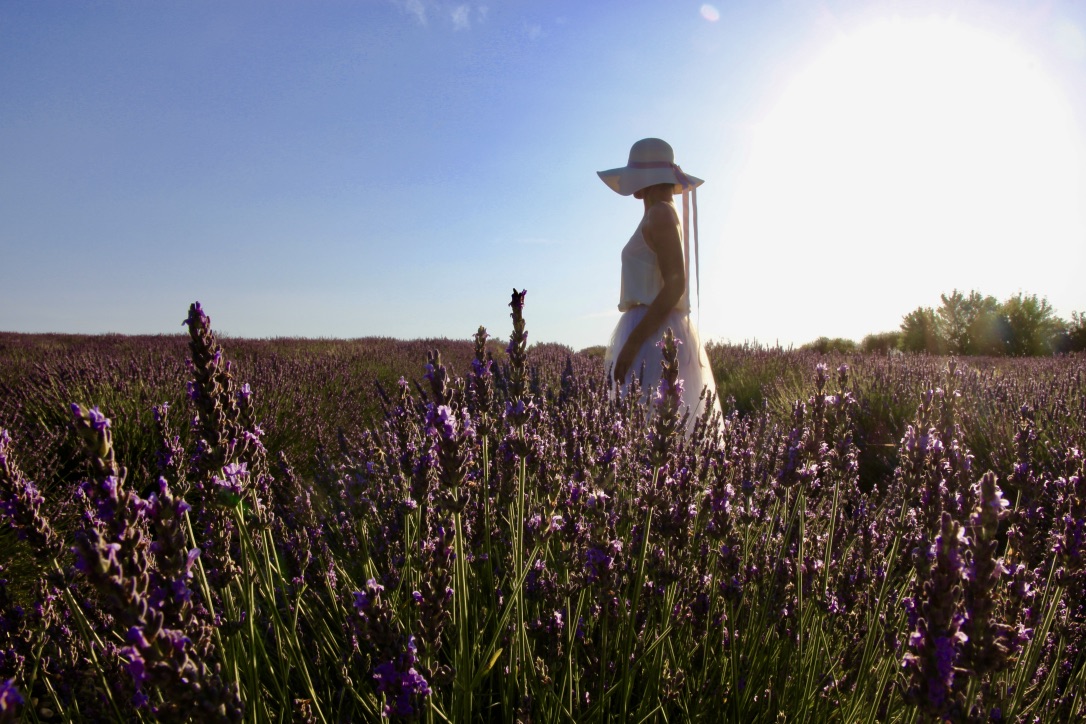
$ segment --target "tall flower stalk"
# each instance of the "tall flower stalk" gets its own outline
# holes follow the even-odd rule
[[[240,721],[243,708],[236,692],[223,682],[217,667],[206,663],[203,657],[210,653],[210,640],[202,635],[202,653],[189,635],[196,630],[191,624],[191,567],[199,551],[186,549],[179,518],[187,511],[187,505],[173,498],[166,484],[151,501],[143,500],[125,485],[126,472],[115,463],[109,420],[97,410],[72,405],[74,425],[83,440],[93,477],[81,487],[88,504],[86,524],[76,539],[77,567],[98,592],[107,612],[113,617],[115,630],[126,644],[117,651],[124,661],[134,689],[133,702],[137,708],[150,707],[158,720],[183,722],[197,712],[209,720]],[[157,573],[150,566],[151,547],[149,530],[154,526],[159,534],[155,553],[162,559]],[[152,587],[153,577],[159,585]]]

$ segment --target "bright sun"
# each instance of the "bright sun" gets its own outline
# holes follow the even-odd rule
[[[763,269],[772,318],[762,320],[780,339],[803,342],[818,334],[861,338],[864,334],[895,328],[903,315],[918,306],[938,306],[940,292],[974,289],[1003,298],[1019,291],[1046,296],[1064,316],[1082,302],[1081,281],[1086,259],[1083,205],[1082,145],[1066,98],[1038,64],[1009,40],[946,19],[921,21],[887,20],[838,39],[792,81],[758,128],[730,210],[725,242],[737,270]]]

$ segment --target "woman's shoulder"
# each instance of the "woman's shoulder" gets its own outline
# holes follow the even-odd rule
[[[678,211],[673,203],[665,202],[658,202],[649,207],[645,215],[644,221],[646,225],[675,224],[679,223]]]
[[[648,245],[655,251],[657,244],[672,236],[676,236],[681,239],[681,227],[676,209],[672,203],[658,202],[647,210],[641,226],[641,230]]]

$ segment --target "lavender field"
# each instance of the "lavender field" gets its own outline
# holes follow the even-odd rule
[[[477,334],[473,340],[219,340],[199,304],[189,309],[186,337],[0,336],[0,721],[308,721],[737,722],[1060,722],[1086,719],[1086,356],[1010,359],[848,355],[709,345],[725,419],[702,419],[684,436],[677,370],[667,365],[660,388],[610,399],[600,356],[552,345],[526,346],[523,293],[514,293],[508,344]]]

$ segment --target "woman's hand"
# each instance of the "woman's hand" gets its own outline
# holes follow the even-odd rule
[[[633,345],[630,340],[627,340],[615,361],[613,368],[613,377],[616,383],[621,384],[625,383],[627,375],[639,349],[640,345]]]

